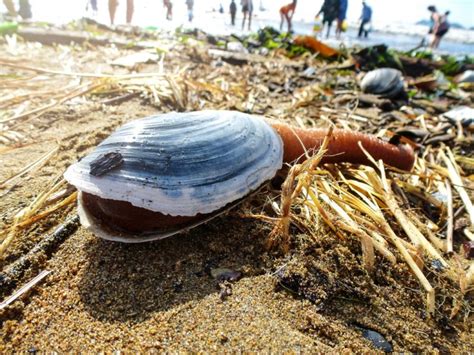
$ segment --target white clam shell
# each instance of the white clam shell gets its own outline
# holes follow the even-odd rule
[[[212,213],[244,197],[275,176],[276,172],[282,167],[283,147],[281,139],[271,126],[260,117],[232,111],[200,111],[187,113],[171,113],[153,116],[127,123],[102,142],[94,151],[67,169],[64,175],[65,179],[79,190],[107,199],[130,202],[134,206],[174,216],[194,216],[199,213],[204,214]],[[119,152],[123,157],[123,164],[101,176],[90,175],[90,163],[99,157],[111,152]]]

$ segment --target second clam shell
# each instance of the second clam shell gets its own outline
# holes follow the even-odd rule
[[[379,95],[389,98],[394,98],[404,90],[404,86],[402,77],[402,73],[398,70],[391,68],[380,68],[371,71],[366,74],[362,80],[360,85],[363,91],[367,93]]]

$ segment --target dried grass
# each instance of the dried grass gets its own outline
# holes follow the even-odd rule
[[[108,74],[71,72],[54,70],[29,66],[19,61],[10,61],[6,59],[0,59],[0,65],[17,70],[15,76],[0,82],[0,91],[2,95],[0,106],[4,111],[0,116],[0,142],[6,145],[17,144],[25,144],[28,140],[28,136],[31,130],[24,126],[23,121],[30,118],[36,119],[70,101],[79,97],[90,99],[95,95],[116,95],[137,93],[141,96],[149,99],[155,105],[169,105],[179,110],[185,110],[188,104],[188,96],[185,81],[186,66],[167,73],[162,67],[159,72],[130,74]],[[24,74],[25,71],[34,73]]]
[[[289,230],[292,223],[309,226],[317,220],[321,220],[340,238],[346,238],[349,234],[361,242],[362,263],[369,272],[376,267],[377,254],[394,264],[401,261],[405,262],[419,281],[426,293],[426,306],[429,314],[433,314],[436,308],[435,289],[428,279],[426,271],[432,272],[431,262],[437,262],[443,270],[438,276],[458,283],[459,291],[463,296],[472,289],[474,264],[465,258],[452,247],[452,236],[446,241],[435,235],[442,229],[438,226],[451,217],[451,213],[441,215],[441,220],[438,225],[422,223],[420,218],[427,219],[418,211],[412,209],[400,202],[405,193],[411,193],[422,200],[432,202],[435,207],[449,211],[449,206],[433,197],[442,187],[443,191],[446,185],[442,183],[449,176],[459,195],[450,197],[451,201],[460,198],[466,204],[463,198],[462,180],[454,161],[441,152],[438,161],[433,164],[423,161],[418,161],[412,174],[394,174],[395,178],[389,178],[382,162],[372,162],[377,169],[369,167],[349,168],[342,166],[335,166],[324,168],[316,166],[325,150],[321,150],[306,163],[293,166],[282,188],[280,214],[269,239],[269,247],[279,246],[286,253],[289,249],[290,239]],[[463,307],[461,302],[452,309],[453,316]],[[442,161],[447,165],[447,169],[438,164]],[[393,191],[392,186],[396,187],[398,194]],[[305,229],[311,234],[312,228]]]
[[[53,179],[43,191],[39,193],[33,201],[26,207],[21,210],[14,216],[12,225],[8,228],[6,230],[0,231],[0,238],[1,242],[0,247],[0,257],[3,257],[8,248],[14,239],[17,237],[20,230],[42,219],[61,208],[62,208],[76,201],[77,194],[75,192],[68,196],[63,200],[57,203],[53,206],[44,211],[40,212],[48,203],[48,200],[58,191],[64,187],[66,183],[62,176],[60,176]]]

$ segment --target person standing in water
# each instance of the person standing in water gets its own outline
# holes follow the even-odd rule
[[[163,5],[166,9],[166,19],[170,21],[172,20],[172,11],[173,5],[171,1],[172,0],[163,0]]]
[[[9,15],[12,17],[18,16],[17,15],[17,14],[14,4],[12,0],[3,0],[3,2],[7,10]]]
[[[119,4],[118,0],[109,0],[108,6],[111,25],[114,25],[115,19],[116,10]],[[127,1],[126,18],[126,22],[127,24],[131,24],[133,16],[134,8],[134,0],[125,0]]]
[[[253,10],[253,1],[251,0],[243,0],[241,1],[243,16],[242,26],[242,30],[244,29],[246,20],[248,15],[248,30],[251,30],[251,22]]]
[[[231,25],[234,26],[235,26],[235,20],[237,9],[237,5],[235,4],[235,0],[231,0],[230,9],[229,7],[231,18]]]
[[[433,49],[437,49],[443,36],[447,33],[450,27],[449,23],[447,18],[451,11],[446,11],[444,15],[439,14],[434,6],[427,7],[432,13],[431,17],[433,22],[433,25],[430,31],[433,35],[433,39],[430,46]]]
[[[363,7],[362,10],[361,19],[360,17],[361,22],[359,30],[358,37],[361,37],[364,32],[364,37],[367,38],[368,36],[368,32],[369,32],[367,28],[372,18],[372,11],[371,7],[367,5],[367,4],[364,0],[362,3]]]
[[[24,19],[30,19],[32,18],[32,14],[31,7],[29,3],[29,0],[20,0],[19,3],[19,7],[18,14],[15,8],[14,4],[12,0],[3,0],[3,2],[10,16],[15,17],[19,15]]]
[[[97,16],[98,8],[97,4],[97,0],[91,0],[87,2],[86,8],[86,12],[88,12],[90,6],[93,18]]]
[[[293,2],[284,6],[280,8],[280,14],[281,18],[280,31],[282,30],[283,24],[285,20],[286,19],[288,26],[288,33],[292,33],[292,18],[294,14],[296,8],[297,2],[297,0],[293,0]]]
[[[188,21],[191,22],[192,22],[193,18],[193,12],[194,0],[186,0],[186,3],[188,11]]]
[[[342,32],[344,31],[343,26],[346,17],[348,5],[348,0],[339,0],[338,12],[337,19],[336,38],[339,39],[341,35]]]
[[[323,27],[322,31],[324,31],[324,26],[328,27],[327,28],[327,32],[326,37],[327,39],[329,36],[331,27],[333,22],[336,18],[338,13],[339,4],[338,0],[324,0],[323,4],[320,10],[316,16],[316,17],[320,16],[321,13],[323,13]]]

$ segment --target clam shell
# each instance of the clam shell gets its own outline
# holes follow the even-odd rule
[[[130,122],[121,127],[105,140],[91,153],[67,169],[64,175],[65,179],[79,190],[93,194],[102,198],[129,202],[134,206],[174,216],[192,216],[212,213],[242,198],[273,177],[282,166],[283,147],[281,138],[261,117],[230,111],[200,111],[187,113],[172,113],[153,116]],[[102,175],[96,176],[91,174],[91,163],[111,153],[119,153],[124,162]],[[80,205],[81,219],[86,222],[85,213]],[[93,221],[89,221],[88,225],[94,225]]]
[[[373,70],[367,73],[362,80],[360,85],[363,91],[363,92],[380,95],[389,98],[395,97],[404,90],[404,87],[402,75],[400,71],[392,68],[381,68],[379,69]]]

